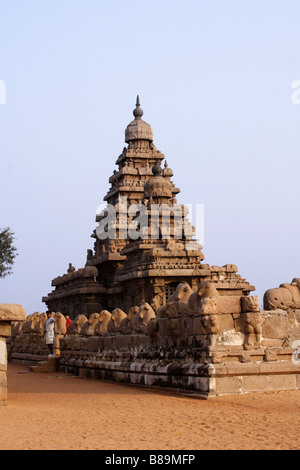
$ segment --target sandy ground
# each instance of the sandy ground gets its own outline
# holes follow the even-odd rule
[[[147,389],[96,381],[86,380],[58,373],[46,373],[40,374],[29,372],[27,367],[9,363],[8,368],[8,405],[0,407],[0,420],[1,424],[0,449],[5,450],[89,450],[159,450],[278,449],[300,449],[300,392],[293,391],[227,396],[205,400],[179,396]]]

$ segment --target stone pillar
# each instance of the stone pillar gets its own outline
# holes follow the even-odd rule
[[[10,336],[11,332],[11,323],[14,321],[26,321],[26,316],[25,309],[21,305],[15,304],[0,304],[0,405],[5,405],[7,400],[7,379],[6,375],[7,369],[7,355],[6,338]]]

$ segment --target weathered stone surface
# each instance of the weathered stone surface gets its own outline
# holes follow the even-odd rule
[[[0,405],[6,403],[7,395],[7,381],[6,377],[7,363],[7,356],[6,343],[5,339],[4,339],[0,337]]]
[[[11,335],[11,322],[0,322],[0,337],[10,337]]]
[[[242,312],[246,313],[247,312],[259,312],[259,300],[258,296],[242,296],[241,299],[241,304]]]
[[[263,324],[262,329],[262,334],[263,338],[274,339],[282,339],[287,337],[288,336],[289,324],[288,320],[286,316],[273,316],[275,317],[269,316],[271,317],[266,318]]]
[[[90,336],[87,340],[86,349],[87,351],[96,352],[98,351],[99,339],[99,338],[94,336]]]
[[[224,331],[223,333],[219,333],[216,338],[216,344],[218,345],[241,346],[243,345],[245,340],[245,336],[244,334],[240,332],[236,332],[235,330],[230,330],[228,331]]]
[[[127,316],[125,312],[118,308],[117,308],[113,310],[111,317],[107,325],[107,329],[108,333],[115,333],[120,332],[120,328],[121,326],[122,320],[126,318],[126,316]]]
[[[0,304],[0,321],[25,321],[26,319],[26,314],[25,310],[23,306],[18,304],[7,304],[4,303]]]
[[[275,390],[297,390],[296,375],[280,375],[276,376],[260,375],[251,376],[243,377],[243,392],[259,392]]]
[[[137,314],[132,317],[131,321],[131,325],[134,332],[141,333],[147,333],[148,331],[148,325],[150,321],[151,320],[156,318],[155,312],[154,311],[151,306],[147,303],[142,303],[139,308],[139,310]]]
[[[221,314],[237,314],[241,313],[241,296],[220,296],[218,297],[210,297],[200,298],[197,303],[192,303],[192,299],[189,304],[191,311],[193,315]]]
[[[261,346],[267,348],[274,348],[283,347],[284,341],[284,339],[268,339],[262,338],[261,342]]]
[[[263,301],[265,310],[270,310],[281,309],[286,310],[291,307],[296,308],[300,308],[300,278],[294,278],[290,284],[284,283],[277,288],[270,289],[265,292]]]
[[[102,310],[99,315],[98,321],[94,329],[94,334],[97,335],[101,336],[105,334],[107,334],[107,328],[108,324],[111,319],[111,314],[110,312],[106,310]]]
[[[99,315],[98,313],[94,313],[90,315],[88,320],[83,324],[80,334],[82,335],[89,336],[94,336],[95,332],[95,330],[99,321]]]
[[[225,377],[217,377],[215,378],[214,389],[214,393],[217,395],[238,394],[242,393],[241,392],[241,388],[242,380],[240,377],[229,377],[223,376]]]
[[[0,337],[0,364],[1,370],[6,370],[7,366],[7,354],[6,343],[5,339]]]
[[[82,314],[80,314],[76,316],[76,317],[71,323],[69,326],[69,331],[71,335],[80,334],[83,326],[87,321],[88,320],[86,316]]]
[[[75,373],[81,377],[98,378],[135,384],[179,389],[186,392],[207,396],[242,393],[251,391],[296,389],[300,366],[292,362],[293,348],[288,347],[288,338],[299,326],[290,319],[294,317],[286,312],[280,310],[273,312],[249,312],[239,314],[237,318],[230,314],[221,314],[168,318],[155,318],[150,321],[158,325],[156,335],[131,333],[127,334],[113,333],[106,336],[91,336],[73,335],[62,340],[61,370]],[[249,349],[252,340],[254,345],[261,328],[261,322],[272,321],[272,328],[278,329],[278,320],[285,321],[288,328],[285,339],[287,346],[283,347],[281,339],[264,339],[272,342],[270,347],[261,345],[258,349]],[[33,338],[34,332],[19,337]],[[210,357],[209,368],[205,365]],[[26,348],[31,347],[28,341]]]
[[[0,370],[0,406],[2,405],[6,405],[7,399],[7,381],[6,372]]]

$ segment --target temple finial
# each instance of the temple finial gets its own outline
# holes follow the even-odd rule
[[[136,103],[136,107],[134,111],[133,110],[133,114],[136,120],[141,119],[143,115],[143,111],[140,107],[140,102],[139,95],[137,95]]]

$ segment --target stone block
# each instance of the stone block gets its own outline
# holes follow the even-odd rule
[[[142,334],[133,334],[132,337],[132,347],[137,349],[146,347],[150,346],[151,342],[150,338],[148,335]]]
[[[104,348],[104,338],[103,336],[99,336],[98,339],[98,351],[102,351]]]
[[[282,375],[271,375],[269,378],[269,390],[297,390],[297,376],[293,374],[284,374]]]
[[[278,356],[277,351],[277,350],[273,348],[271,349],[266,350],[265,359],[268,362],[272,362],[276,361]]]
[[[132,335],[125,335],[121,334],[123,335],[116,336],[116,348],[125,349],[129,349],[130,351],[132,344]]]
[[[208,298],[203,298],[199,309],[197,313],[201,315],[212,314],[237,314],[241,313],[241,296],[218,296],[220,297]]]
[[[283,339],[288,337],[289,331],[289,324],[287,316],[281,316],[277,315],[275,316],[270,316],[266,318],[263,324],[262,329],[262,334],[263,338],[274,339]]]
[[[0,371],[0,405],[6,405],[7,397],[7,381],[6,372]]]
[[[10,304],[2,303],[4,304],[0,304],[0,320],[3,321],[25,321],[26,319],[26,313],[24,307],[18,304]]]
[[[170,335],[169,328],[168,329],[169,319],[165,318],[159,318],[157,319],[158,327],[158,332],[159,336],[166,336]]]
[[[6,342],[4,338],[0,338],[0,371],[6,371],[7,369],[7,351]]]
[[[292,345],[294,341],[300,340],[300,324],[295,324],[290,327],[289,336],[289,342],[290,346]]]
[[[203,393],[207,395],[209,391],[210,387],[210,381],[211,379],[207,377],[189,377],[188,379],[187,386],[188,390],[193,390],[198,393]]]
[[[242,346],[244,343],[245,339],[245,335],[241,332],[237,332],[233,329],[234,330],[226,331],[217,335],[216,342],[217,345],[234,346]]]
[[[283,340],[281,339],[262,339],[261,344],[263,347],[272,348],[276,347],[274,348],[282,347],[283,345]]]
[[[3,337],[10,337],[11,335],[11,322],[5,322],[0,320],[0,336]]]
[[[99,337],[92,336],[87,339],[86,350],[90,352],[97,352],[98,350]]]
[[[222,333],[229,330],[234,330],[234,323],[232,315],[228,314],[211,314],[209,315],[202,315],[193,319],[193,325],[192,330],[195,335],[215,334]]]
[[[257,363],[250,362],[244,363],[234,362],[230,363],[229,361],[226,366],[227,374],[230,376],[240,376],[254,374],[258,374],[260,370],[259,368],[259,364]]]
[[[278,374],[274,375],[272,374],[270,375],[258,375],[243,377],[243,391],[248,392],[264,391],[281,390],[297,390],[297,374]]]
[[[219,315],[218,314],[217,318],[218,325],[220,332],[222,332],[230,330],[234,330],[234,323],[232,315],[224,313],[225,314]]]
[[[300,373],[300,363],[298,364],[293,364],[292,360],[280,360],[279,356],[277,362],[262,362],[260,365],[260,369],[259,369],[261,374],[274,374],[278,375],[288,373]]]
[[[265,375],[252,375],[244,377],[243,376],[242,382],[242,386],[243,392],[258,392],[270,390],[269,385],[269,376]]]
[[[185,316],[187,317],[182,317],[181,319],[184,329],[186,336],[192,336],[196,334],[195,325],[197,325],[197,319],[198,321],[199,317],[194,317]]]
[[[201,335],[205,334],[205,329],[203,323],[203,318],[201,317],[195,317],[190,325],[191,325],[189,334],[194,336],[197,335]]]
[[[226,377],[216,377],[214,380],[214,394],[218,395],[233,394],[237,394],[241,393],[241,387],[242,381],[241,377],[237,376],[229,377],[224,376]]]
[[[103,337],[103,349],[106,350],[114,350],[115,348],[115,336],[105,336],[107,337]]]

